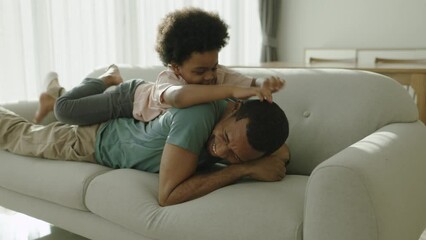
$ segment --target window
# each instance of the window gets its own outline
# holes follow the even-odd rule
[[[193,6],[216,12],[229,24],[230,41],[220,54],[220,63],[226,65],[246,65],[258,63],[260,58],[261,40],[261,33],[258,12],[258,0],[105,0],[101,1],[91,0],[0,0],[0,62],[2,78],[0,82],[0,102],[8,102],[22,100],[35,100],[45,88],[43,81],[44,76],[50,71],[58,72],[61,84],[68,89],[80,83],[84,76],[95,68],[108,65],[112,63],[121,63],[144,66],[161,65],[154,48],[157,26],[161,19],[170,11],[188,6]]]

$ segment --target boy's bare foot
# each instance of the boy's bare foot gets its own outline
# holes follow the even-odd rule
[[[52,110],[53,112],[55,101],[56,103],[56,98],[52,97],[52,96],[45,92],[41,94],[39,98],[39,107],[34,117],[33,122],[39,124]]]
[[[33,122],[37,123],[41,123],[42,120],[52,111],[53,111],[56,100],[65,90],[60,86],[57,73],[53,72],[49,72],[51,73],[48,73],[45,79],[46,89],[46,91],[41,94],[39,98],[39,107],[34,116],[33,121]]]
[[[107,87],[121,84],[123,81],[120,72],[118,68],[115,64],[111,64],[106,70],[107,71],[100,76],[99,75],[99,79],[103,80]]]

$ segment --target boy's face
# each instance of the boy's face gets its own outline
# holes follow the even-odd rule
[[[211,50],[213,51],[202,52],[204,53],[195,52],[191,54],[190,58],[182,63],[182,65],[172,65],[172,68],[176,75],[181,77],[189,84],[193,84],[212,85],[216,84],[217,80],[217,76],[216,72],[218,64],[218,50]]]

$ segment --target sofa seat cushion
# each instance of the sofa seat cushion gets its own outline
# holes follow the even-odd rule
[[[92,212],[106,219],[147,237],[155,239],[222,239],[301,239],[305,190],[308,177],[291,175],[279,182],[264,182],[244,181],[215,191],[203,197],[184,203],[167,207],[160,207],[157,202],[158,188],[158,175],[129,169],[118,169],[96,177],[89,185],[86,197],[86,205]]]
[[[87,211],[84,201],[86,188],[89,182],[96,176],[111,170],[111,169],[98,165],[90,163],[65,161],[51,160],[21,156],[0,150],[0,187],[26,195],[55,203],[67,207]]]

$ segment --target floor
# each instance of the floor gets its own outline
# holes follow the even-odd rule
[[[23,214],[12,211],[7,209],[0,206],[0,240],[87,240],[87,238],[82,237],[51,225],[50,224]]]
[[[15,212],[0,206],[0,240],[87,240],[87,238],[71,233],[51,225],[50,224],[23,214]],[[419,240],[426,240],[426,230],[425,230]]]

